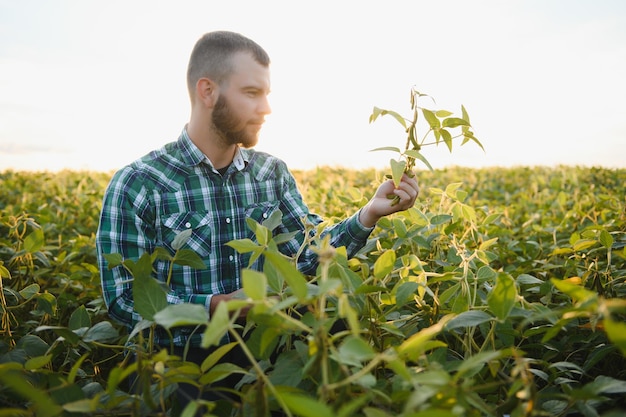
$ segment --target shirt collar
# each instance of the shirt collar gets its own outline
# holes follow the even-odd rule
[[[192,166],[196,166],[203,162],[207,163],[212,168],[214,168],[208,157],[193,143],[189,136],[185,126],[179,138],[179,142],[181,146],[182,158],[184,162]],[[233,164],[238,171],[240,171],[244,169],[249,161],[251,155],[249,150],[242,148],[238,146],[235,151],[235,154],[233,158]]]

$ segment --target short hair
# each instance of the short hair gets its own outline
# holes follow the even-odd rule
[[[196,43],[192,51],[189,62],[187,72],[187,84],[190,96],[193,99],[196,84],[200,78],[209,78],[221,86],[226,81],[233,71],[232,62],[232,56],[240,52],[249,52],[258,63],[267,67],[270,63],[270,59],[267,53],[262,47],[252,40],[238,33],[227,31],[215,31],[204,34]]]

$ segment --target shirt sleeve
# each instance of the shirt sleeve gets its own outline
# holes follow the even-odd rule
[[[156,235],[155,212],[150,194],[141,175],[133,168],[128,167],[116,172],[105,191],[98,230],[96,237],[96,243],[103,295],[109,315],[115,320],[130,327],[132,327],[143,318],[134,310],[131,273],[122,266],[110,268],[105,257],[106,254],[120,254],[123,259],[137,260],[145,253],[153,253],[155,249]],[[210,295],[181,294],[170,291],[166,294],[168,303],[173,304],[188,302],[205,305],[208,313],[211,299]]]
[[[290,255],[295,254],[304,240],[304,229],[303,220],[313,225],[318,225],[323,222],[323,218],[316,214],[310,212],[299,191],[295,180],[291,174],[286,172],[281,207],[283,214],[283,223],[288,231],[300,230],[302,233],[285,245],[284,250]],[[330,242],[333,247],[345,247],[349,258],[353,256],[366,244],[369,237],[374,228],[366,227],[359,220],[360,209],[353,215],[334,225],[330,226],[322,231],[322,236],[330,233]],[[310,275],[314,275],[318,265],[317,254],[310,249],[306,249],[298,260],[298,267],[301,272]]]

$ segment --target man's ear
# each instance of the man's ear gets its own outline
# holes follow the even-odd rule
[[[209,108],[213,107],[218,95],[217,89],[217,85],[211,80],[207,78],[200,78],[196,84],[196,98],[203,103],[205,107]]]

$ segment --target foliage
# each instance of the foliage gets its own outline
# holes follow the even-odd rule
[[[191,305],[167,306],[161,285],[150,277],[151,262],[157,257],[169,257],[170,262],[197,266],[195,254],[185,249],[183,235],[175,255],[158,252],[137,260],[109,259],[129,267],[135,278],[135,297],[144,320],[132,335],[109,320],[102,303],[94,240],[102,195],[110,174],[89,172],[29,173],[7,171],[0,175],[0,317],[0,416],[93,415],[166,415],[173,404],[172,395],[178,382],[189,381],[205,386],[229,373],[243,373],[240,408],[232,415],[266,416],[275,413],[294,416],[586,416],[620,415],[626,390],[626,284],[626,170],[573,167],[518,167],[478,169],[456,168],[418,172],[422,196],[414,208],[380,221],[365,248],[354,259],[347,259],[343,248],[331,248],[322,236],[310,238],[321,259],[317,275],[304,277],[276,248],[282,237],[273,233],[278,218],[269,218],[262,224],[250,223],[257,240],[230,242],[235,249],[266,258],[264,272],[244,272],[245,299],[223,304],[208,322],[204,310]],[[293,172],[310,207],[333,223],[362,206],[384,174],[377,170],[320,169]],[[214,345],[227,333],[240,342],[254,364],[249,370],[215,363],[232,345],[220,347],[199,367],[150,345],[150,331],[198,324],[205,345]],[[243,327],[230,314],[250,302],[253,306],[248,323]],[[219,406],[197,402],[188,408],[208,406],[208,415],[221,415]],[[137,354],[137,361],[128,361],[130,350]]]
[[[422,149],[427,146],[437,146],[443,142],[452,153],[454,139],[463,138],[461,145],[472,141],[484,150],[482,144],[474,135],[467,110],[461,105],[462,117],[456,117],[452,112],[442,109],[428,109],[419,105],[419,101],[429,95],[421,93],[413,87],[410,92],[410,107],[412,116],[409,120],[396,111],[375,107],[370,117],[370,123],[376,121],[378,117],[388,115],[392,117],[405,129],[406,137],[405,150],[390,146],[373,149],[373,151],[391,151],[398,154],[398,159],[390,159],[391,173],[387,177],[393,180],[397,187],[405,173],[413,177],[416,160],[421,160],[430,170],[434,170],[430,163],[423,153]],[[420,138],[418,131],[418,122],[421,113],[426,123],[426,133]],[[387,196],[392,200],[391,204],[396,205],[400,198],[391,194]],[[432,136],[434,141],[426,142]]]

